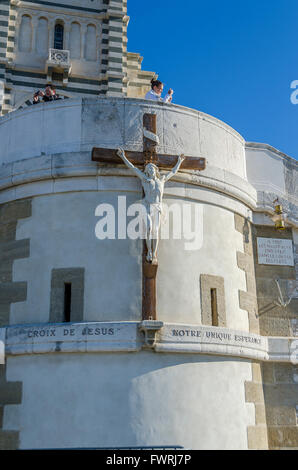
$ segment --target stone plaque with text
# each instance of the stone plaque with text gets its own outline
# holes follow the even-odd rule
[[[281,239],[263,238],[257,238],[258,258],[258,264],[270,265],[294,266],[294,261],[292,240]]]

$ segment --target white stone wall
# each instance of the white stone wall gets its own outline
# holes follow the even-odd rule
[[[23,220],[18,225],[17,238],[30,238],[30,258],[26,260],[17,260],[14,266],[14,276],[15,280],[22,277],[28,281],[27,302],[13,304],[11,312],[11,323],[49,322],[51,274],[52,269],[78,267],[85,268],[84,309],[84,321],[141,320],[141,242],[136,242],[129,240],[98,240],[95,235],[95,228],[99,218],[95,216],[96,207],[101,203],[117,205],[117,194],[110,192],[82,192],[40,197],[33,200],[32,216],[28,224]],[[122,195],[127,196],[127,203],[136,201],[134,196],[123,191]]]
[[[237,267],[237,252],[243,252],[243,237],[235,228],[235,213],[252,220],[251,210],[260,209],[258,196],[269,189],[263,182],[264,174],[272,172],[273,189],[282,187],[280,159],[272,156],[272,166],[267,170],[268,155],[244,155],[244,141],[233,129],[214,118],[188,108],[130,99],[106,99],[98,100],[80,99],[66,102],[44,104],[13,113],[0,119],[0,203],[32,197],[32,216],[18,221],[17,240],[30,238],[30,257],[13,261],[13,281],[27,281],[27,301],[11,304],[10,324],[49,322],[51,269],[85,267],[84,321],[141,321],[141,266],[142,242],[129,240],[99,240],[95,237],[96,207],[101,203],[109,203],[116,209],[118,195],[128,197],[128,203],[139,201],[141,197],[141,183],[124,167],[101,167],[91,161],[91,149],[96,146],[116,149],[120,145],[127,150],[143,150],[142,115],[147,112],[156,113],[160,143],[158,152],[207,158],[207,169],[203,172],[182,172],[166,186],[164,202],[182,207],[187,202],[198,215],[198,248],[192,251],[185,249],[186,240],[161,240],[159,247],[159,266],[157,284],[157,308],[159,319],[187,328],[201,323],[200,274],[224,277],[227,328],[248,332],[248,313],[239,308],[239,291],[247,291],[245,272]],[[7,380],[23,382],[22,405],[5,405],[3,430],[20,430],[21,448],[133,446],[176,445],[194,449],[247,449],[247,427],[255,424],[254,405],[245,403],[245,381],[252,381],[250,360],[206,356],[197,348],[197,354],[177,354],[178,342],[160,346],[155,352],[91,353],[28,355],[8,358]],[[275,356],[275,360],[284,360],[281,351],[289,349],[287,339]],[[183,344],[184,352],[193,345]],[[223,350],[216,349],[217,354],[224,354]],[[283,166],[284,178],[289,177]],[[260,170],[253,170],[257,162]],[[226,353],[235,354],[230,348]]]
[[[216,357],[170,354],[142,353],[48,355],[13,357],[8,360],[8,381],[21,380],[23,384],[23,405],[11,405],[5,407],[3,430],[20,429],[20,449],[41,448],[144,446],[182,446],[187,449],[247,449],[247,426],[254,424],[254,405],[245,403],[245,381],[251,380],[251,366],[249,361]]]
[[[268,146],[264,146],[258,144],[254,147],[246,147],[247,165],[247,175],[248,179],[258,191],[268,191],[283,194],[285,193],[285,182],[284,173],[283,158],[281,154]]]
[[[195,228],[195,206],[199,206],[201,213],[197,218],[198,222],[197,233],[189,241],[184,237],[180,240],[161,240],[159,252],[159,267],[157,279],[157,307],[159,318],[164,321],[195,323],[201,324],[200,274],[204,274],[223,277],[225,288],[226,315],[227,327],[247,331],[249,330],[248,319],[248,313],[239,308],[239,290],[246,290],[245,273],[237,267],[237,251],[243,251],[243,239],[240,233],[235,230],[234,212],[207,203],[199,202],[200,197],[197,193],[198,202],[192,201],[191,218],[189,225]],[[178,198],[166,198],[164,202],[170,205],[179,202]],[[190,204],[188,200],[180,200],[180,204]],[[173,193],[175,188],[171,188]]]
[[[3,143],[0,159],[4,170],[0,179],[3,190],[0,195],[0,203],[32,196],[32,218],[18,221],[17,239],[30,238],[30,258],[14,262],[14,281],[28,280],[27,302],[12,304],[10,319],[11,323],[48,322],[49,315],[51,270],[57,268],[85,267],[85,290],[84,321],[137,320],[141,318],[141,262],[142,242],[129,240],[97,240],[94,230],[96,224],[95,209],[99,203],[111,203],[116,209],[119,195],[128,195],[127,205],[141,199],[140,182],[125,168],[102,168],[90,160],[92,147],[116,148],[122,145],[126,150],[143,150],[142,115],[147,112],[156,113],[160,142],[158,152],[176,155],[182,152],[190,156],[205,157],[207,161],[206,171],[193,173],[183,172],[165,186],[165,202],[168,206],[178,204],[182,218],[180,224],[187,221],[191,239],[183,232],[177,241],[170,232],[170,240],[161,240],[159,247],[160,267],[158,273],[158,314],[163,321],[201,324],[200,274],[221,276],[225,281],[227,327],[248,331],[248,314],[239,308],[239,290],[246,290],[245,273],[237,267],[237,251],[243,252],[242,235],[235,230],[234,213],[249,217],[248,205],[253,204],[255,195],[245,178],[244,146],[239,135],[226,125],[211,117],[187,108],[131,99],[115,99],[89,100],[84,99],[38,105],[26,110],[13,113],[0,120],[0,137]],[[183,212],[186,205],[191,213]],[[35,295],[42,292],[41,297]]]
[[[285,219],[287,224],[292,227],[298,227],[298,161],[286,155],[267,144],[255,143],[246,143],[246,156],[247,176],[249,183],[257,190],[257,204],[258,212],[254,214],[254,222],[257,224],[272,225],[272,220],[267,214],[273,215],[274,209],[274,201],[278,198],[280,203],[283,207]]]
[[[78,99],[65,102],[47,103],[14,113],[0,120],[0,139],[3,144],[3,150],[0,154],[0,162],[5,163],[46,154],[84,150],[91,150],[93,146],[113,147],[121,145],[127,149],[136,150],[143,150],[142,117],[144,113],[157,113],[157,125],[160,144],[157,150],[162,153],[175,155],[181,153],[190,156],[200,156],[207,159],[207,168],[217,168],[219,172],[217,178],[229,182],[225,172],[229,172],[245,181],[246,177],[244,142],[238,133],[222,122],[203,113],[177,105],[167,105],[150,101],[133,99]],[[20,139],[16,142],[14,137],[17,131]]]
[[[141,199],[140,182],[135,178],[116,179],[112,177],[101,177],[99,191],[69,192],[58,194],[63,188],[57,180],[55,194],[34,198],[32,204],[32,217],[18,221],[17,239],[30,239],[30,257],[14,261],[13,281],[27,280],[27,301],[11,304],[10,324],[45,322],[49,321],[51,273],[52,269],[81,267],[85,268],[84,321],[141,320],[141,264],[142,240],[118,240],[118,196],[125,197],[127,207]],[[173,183],[168,191],[177,195],[169,199],[166,194],[165,201],[169,208],[173,204],[179,205],[182,218],[177,220],[176,229],[181,223],[180,239],[174,239],[173,226],[170,222],[169,240],[161,240],[159,247],[159,265],[157,284],[157,311],[160,320],[201,325],[200,275],[205,274],[223,277],[225,283],[227,327],[248,331],[248,313],[239,308],[239,290],[246,290],[245,273],[237,267],[236,251],[243,251],[243,242],[241,234],[235,230],[234,213],[228,210],[200,202],[199,195],[197,201],[177,197],[180,188]],[[114,207],[116,218],[116,240],[98,240],[95,235],[95,228],[99,218],[94,215],[98,204],[110,204]],[[77,179],[73,178],[68,181],[60,180],[62,185],[69,184],[68,191],[73,191]],[[167,222],[172,220],[172,216],[163,220],[162,231],[166,230]],[[185,232],[185,227],[189,227],[192,233]]]

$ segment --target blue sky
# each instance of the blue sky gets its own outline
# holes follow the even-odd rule
[[[298,104],[294,105],[291,101],[291,83],[298,78],[298,0],[192,0],[162,0],[155,4],[146,0],[128,0],[128,13],[130,20],[128,31],[128,51],[139,52],[144,58],[142,69],[157,72],[166,87],[173,87],[175,103],[194,108],[217,117],[233,127],[248,141],[267,143],[294,158],[298,159]]]

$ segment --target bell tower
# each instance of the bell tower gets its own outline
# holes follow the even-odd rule
[[[127,14],[127,4],[122,0],[115,2],[108,0],[66,0],[62,3],[58,0],[51,0],[46,3],[34,3],[24,0],[3,0],[0,5],[1,36],[0,47],[0,113],[5,114],[9,112],[32,104],[32,96],[36,91],[44,88],[47,83],[51,83],[62,98],[107,96],[105,97],[143,97],[150,87],[150,81],[156,73],[142,71],[140,54],[127,53],[127,29],[129,21]]]

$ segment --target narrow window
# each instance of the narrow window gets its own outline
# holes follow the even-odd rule
[[[218,314],[217,295],[217,290],[214,288],[212,288],[211,291],[211,304],[212,322],[212,326],[218,326]]]
[[[79,322],[83,321],[84,313],[84,268],[75,267],[73,268],[66,268],[52,269],[51,280],[51,286],[50,309],[49,319],[51,323],[74,322]]]
[[[64,322],[70,322],[71,316],[71,283],[65,283],[64,286]]]
[[[54,43],[54,49],[57,49],[62,50],[63,48],[63,43],[64,29],[63,25],[59,24],[56,24],[55,28]]]

